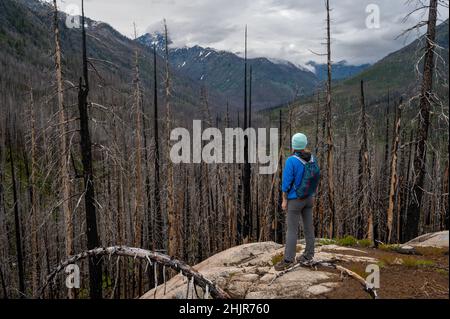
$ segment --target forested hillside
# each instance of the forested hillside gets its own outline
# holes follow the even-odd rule
[[[11,85],[25,85],[24,77],[36,76],[28,81],[38,93],[49,88],[42,79],[50,80],[53,60],[52,53],[54,49],[52,34],[52,6],[43,2],[39,2],[32,0],[6,0],[1,2],[0,21],[0,57],[3,67],[2,82]],[[134,52],[137,48],[142,53],[139,58],[139,65],[146,71],[142,73],[143,89],[151,92],[153,61],[152,52],[148,52],[144,46],[140,46],[137,42],[122,35],[107,24],[94,21],[86,18],[87,30],[90,41],[88,52],[94,74],[93,94],[98,94],[98,87],[108,88],[114,85],[118,94],[125,98],[133,78]],[[65,24],[66,16],[63,12],[59,18],[59,24],[61,31],[61,47],[64,52],[64,59],[66,79],[70,81],[72,85],[76,85],[78,74],[78,69],[81,59],[81,36],[78,28],[68,28]],[[180,111],[195,111],[200,101],[199,97],[202,86],[179,73],[174,69],[172,79],[174,90],[173,103],[180,107]],[[208,92],[213,106],[225,108],[226,100],[219,94]],[[156,62],[162,67],[165,63],[159,54]],[[15,89],[4,90],[4,94],[15,94]],[[158,72],[158,78],[163,78],[163,72],[161,68]],[[162,87],[157,88],[162,91]]]
[[[343,80],[354,77],[355,75],[360,73],[370,67],[370,64],[350,65],[347,61],[343,60],[345,61],[340,61],[332,64],[333,70],[333,80]],[[319,64],[311,61],[307,63],[307,64],[315,69],[316,75],[320,81],[326,80],[327,76],[327,64]]]
[[[170,48],[170,62],[173,67],[193,81],[198,81],[206,86],[222,93],[234,104],[238,105],[242,104],[242,89],[243,85],[242,70],[244,59],[231,52],[215,50],[211,48],[205,48],[198,46],[192,47]],[[252,102],[255,109],[260,109],[282,104],[290,101],[300,94],[309,95],[318,84],[318,80],[313,72],[286,61],[276,61],[265,58],[255,58],[247,60],[252,67],[252,76],[254,97]],[[138,38],[138,41],[149,47],[156,45],[158,52],[164,52],[164,37],[160,34],[146,34]]]
[[[342,82],[343,95],[350,90],[357,91],[360,80],[364,79],[371,87],[374,95],[385,95],[388,89],[392,92],[396,92],[408,94],[413,94],[420,84],[424,52],[425,36],[423,36],[403,48],[390,54],[359,74]],[[439,89],[445,86],[448,81],[449,24],[448,19],[436,26],[436,67],[438,71],[435,73],[437,88]],[[340,90],[340,85],[335,89]],[[401,41],[402,37],[398,40]]]

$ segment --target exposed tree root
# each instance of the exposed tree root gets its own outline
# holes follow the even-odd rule
[[[110,256],[114,255],[135,258],[145,259],[151,265],[154,263],[169,267],[182,274],[190,279],[193,278],[195,284],[206,290],[207,288],[212,298],[219,299],[230,299],[229,295],[224,291],[215,285],[213,282],[206,278],[193,268],[181,261],[160,253],[138,248],[122,246],[114,246],[106,248],[98,248],[83,252],[72,257],[61,263],[49,274],[45,283],[39,290],[37,297],[40,299],[45,289],[58,273],[64,270],[67,265],[73,264],[82,259],[95,256],[102,256],[106,255]]]

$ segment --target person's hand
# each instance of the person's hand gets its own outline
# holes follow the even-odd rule
[[[287,207],[288,203],[286,199],[283,199],[282,204],[282,209],[283,211],[287,211]]]

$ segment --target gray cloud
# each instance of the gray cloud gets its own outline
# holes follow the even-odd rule
[[[170,35],[175,46],[191,46],[196,44],[234,52],[242,52],[244,27],[248,23],[249,32],[249,56],[263,56],[288,60],[302,65],[310,60],[324,63],[324,57],[318,56],[310,51],[323,52],[325,39],[325,0],[138,0],[86,0],[85,9],[87,16],[110,24],[124,35],[132,37],[134,21],[140,34],[150,31],[161,30],[163,17],[167,19]],[[403,17],[415,7],[417,1],[393,0],[331,0],[332,38],[332,56],[334,61],[344,60],[355,63],[375,62],[389,53],[398,49],[413,40],[416,34],[407,38],[395,39],[403,30],[415,24],[421,17],[419,13],[412,15],[408,21],[402,23]],[[370,29],[366,27],[366,7],[370,4],[376,4],[380,10],[380,29]],[[448,9],[441,8],[439,17],[443,20],[448,19]],[[69,4],[79,4],[79,0],[62,0],[62,6]]]

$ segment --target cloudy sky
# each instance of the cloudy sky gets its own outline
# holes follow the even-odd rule
[[[161,30],[163,17],[167,20],[170,36],[175,46],[192,46],[196,44],[237,53],[243,50],[244,25],[248,24],[248,34],[249,56],[253,57],[262,56],[288,60],[298,64],[303,64],[310,60],[324,63],[324,57],[316,55],[312,52],[320,53],[324,51],[326,14],[324,0],[127,0],[85,0],[85,12],[87,16],[110,24],[124,35],[133,37],[133,21],[137,26],[138,34]],[[420,11],[405,22],[401,22],[406,14],[418,5],[418,0],[331,0],[332,36],[332,57],[334,61],[346,60],[351,64],[372,63],[410,42],[418,34],[414,33],[408,37],[396,38],[403,30],[413,25],[420,19],[426,18]],[[79,5],[80,0],[59,0],[62,8],[70,8],[71,4]],[[443,21],[448,18],[448,9],[441,7],[439,11],[439,19]],[[376,25],[377,19],[372,19],[379,11],[379,26]],[[366,20],[374,23],[367,25]]]

